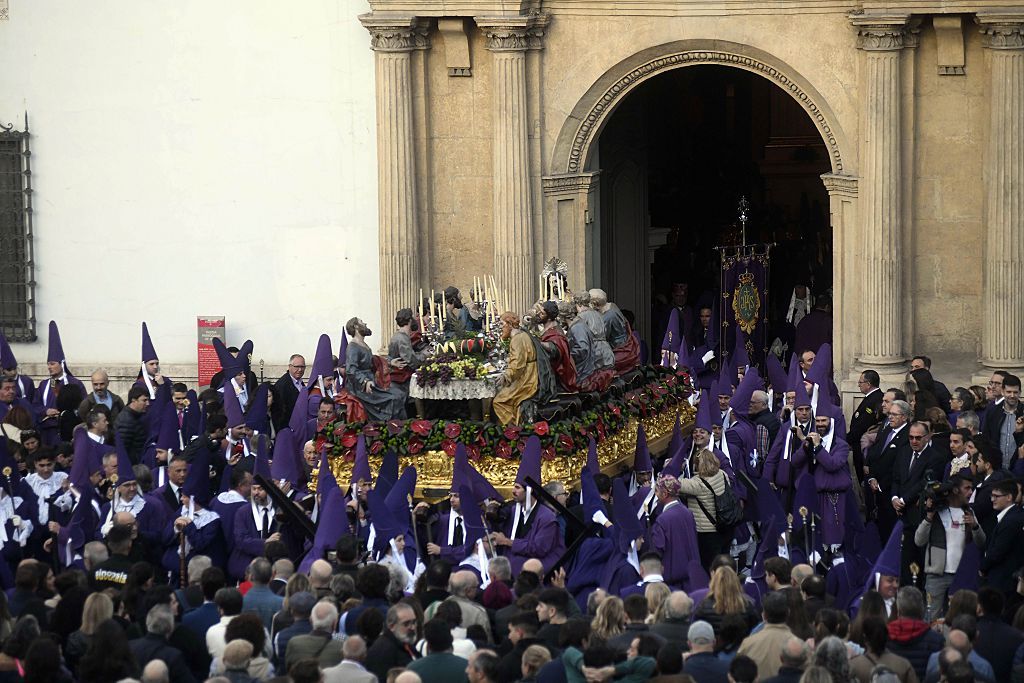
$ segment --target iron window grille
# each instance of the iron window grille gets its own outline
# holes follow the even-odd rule
[[[12,341],[27,342],[36,340],[35,292],[33,242],[33,223],[30,138],[27,112],[23,131],[14,130],[14,124],[0,125],[0,327],[7,338]]]

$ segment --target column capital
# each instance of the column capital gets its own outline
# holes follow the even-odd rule
[[[854,198],[858,196],[858,187],[859,177],[850,175],[827,173],[820,176],[827,191],[830,196],[834,195]]]
[[[475,22],[486,38],[486,48],[491,51],[498,52],[536,50],[543,49],[542,40],[545,29],[551,17],[545,13],[526,16],[503,16],[491,17],[485,16],[475,17]]]
[[[858,32],[857,47],[862,50],[869,51],[897,51],[906,48],[915,48],[918,44],[918,32],[919,20],[914,19],[908,14],[870,14],[860,13],[849,15],[850,22]]]
[[[371,38],[371,49],[378,52],[406,52],[419,49],[427,49],[429,45],[429,23],[425,20],[415,16],[407,16],[383,15],[372,12],[358,16],[360,23],[369,31]]]
[[[983,42],[984,46],[990,49],[1005,50],[1017,50],[1024,49],[1024,12],[979,12],[974,19],[980,27],[980,32],[984,35]]]

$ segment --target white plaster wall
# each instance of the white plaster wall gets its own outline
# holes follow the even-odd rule
[[[92,0],[10,0],[10,21],[0,24],[0,122],[17,122],[29,111],[33,152],[38,343],[14,345],[23,366],[45,360],[48,320],[57,319],[68,358],[80,376],[88,376],[89,366],[139,363],[140,321],[147,320],[163,364],[195,366],[196,315],[225,315],[229,344],[254,339],[254,358],[283,365],[291,352],[305,353],[310,363],[318,335],[327,331],[335,344],[343,321],[360,314],[380,336],[376,164],[373,64],[368,35],[355,17],[367,9],[363,0],[305,0],[291,4],[264,0]]]

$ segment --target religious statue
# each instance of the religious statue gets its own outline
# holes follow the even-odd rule
[[[427,355],[424,350],[416,350],[412,338],[413,333],[419,330],[419,325],[411,309],[405,308],[397,312],[395,320],[397,327],[389,343],[388,350],[388,361],[402,360],[402,366],[392,368],[390,372],[391,385],[399,401],[396,418],[403,419],[407,417],[406,408],[409,392],[409,385],[413,374],[426,359]]]
[[[556,377],[563,393],[573,393],[578,391],[576,383],[576,370],[570,350],[568,339],[559,325],[559,308],[557,303],[553,301],[545,301],[540,305],[540,309],[537,314],[537,321],[541,329],[541,342],[547,354]]]
[[[640,353],[639,344],[628,323],[618,306],[608,300],[607,295],[603,289],[591,289],[589,292],[593,308],[602,315],[606,328],[607,340],[613,351],[615,371],[617,375],[622,375],[635,369],[639,363]]]
[[[470,317],[469,310],[463,304],[460,290],[453,286],[449,286],[444,291],[443,295],[446,312],[444,326],[444,336],[446,340],[456,339],[462,336],[467,330],[470,324]]]
[[[498,421],[503,425],[528,421],[532,417],[529,413],[553,398],[556,392],[556,382],[546,355],[538,340],[521,327],[519,315],[506,311],[501,317],[503,339],[509,339],[508,367],[500,379],[502,387],[493,400],[492,405]],[[523,406],[529,401],[533,402],[528,406]]]
[[[364,339],[373,333],[362,320],[357,317],[349,320],[346,324],[346,332],[351,337],[346,356],[346,377],[350,392],[360,401],[370,419],[376,421],[388,421],[404,410],[404,402],[399,392],[392,388],[390,374],[391,368],[403,368],[406,362],[398,357],[389,362],[381,357],[375,356]]]

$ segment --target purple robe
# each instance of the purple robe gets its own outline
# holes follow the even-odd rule
[[[786,447],[787,435],[791,433],[787,424],[780,430],[769,451],[765,464],[763,476],[769,483],[773,483],[781,491],[785,491],[795,486],[801,475],[807,471],[807,455],[800,443],[795,441],[795,436],[791,439],[790,448],[797,447],[789,459],[783,457],[783,451]],[[784,500],[782,507],[786,507]],[[813,423],[808,428],[813,428]]]
[[[162,540],[164,515],[163,510],[157,508],[152,501],[143,496],[145,503],[135,519],[140,537],[148,544],[154,547],[160,547]],[[100,524],[96,529],[96,540],[103,541],[101,526],[106,520],[113,502],[109,501],[101,505],[100,516]]]
[[[796,328],[794,350],[808,349],[817,350],[825,343],[831,344],[833,339],[833,323],[831,314],[820,310],[813,310],[802,318]]]
[[[451,513],[449,512],[441,515],[434,530],[434,537],[433,542],[441,548],[438,557],[450,563],[452,567],[456,567],[465,559],[467,555],[465,543],[458,545],[450,545],[448,542],[448,530]],[[468,533],[465,523],[465,519],[463,519],[463,538],[465,539]]]
[[[42,380],[33,400],[33,410],[43,446],[55,446],[59,441],[58,421],[56,417],[46,418],[46,411],[50,409],[56,409],[57,397],[54,390],[44,391],[45,385],[50,379]],[[88,394],[83,383],[68,372],[66,376],[68,385],[76,384],[82,388],[84,396]]]
[[[2,421],[13,407],[20,407],[25,410],[32,419],[34,424],[38,423],[37,415],[35,410],[28,400],[21,398],[16,398],[9,404],[0,402],[0,421]]]
[[[30,404],[33,400],[35,395],[36,387],[34,382],[30,377],[19,374],[16,378],[16,397],[25,399]]]
[[[537,503],[527,521],[529,528],[523,538],[513,540],[506,554],[510,562],[513,576],[518,575],[525,561],[532,558],[538,559],[542,562],[545,572],[549,571],[564,552],[564,542],[559,524],[554,512],[541,503]],[[510,538],[513,520],[509,519],[506,535]],[[514,515],[515,508],[513,505],[512,510]]]
[[[812,456],[814,463],[814,480],[818,495],[818,512],[822,521],[818,530],[821,535],[821,542],[826,545],[843,544],[845,533],[846,502],[845,498],[849,493],[852,483],[848,462],[848,458],[850,450],[848,444],[842,439],[834,437],[830,451],[822,448]],[[798,450],[806,452],[805,447]]]
[[[604,537],[593,537],[584,539],[567,569],[566,588],[574,597],[581,610],[585,614],[587,610],[587,603],[590,593],[602,586],[602,580],[605,568],[610,561],[621,556],[616,550],[613,539]]]
[[[683,503],[670,503],[658,516],[651,528],[651,549],[661,555],[664,568],[663,575],[666,583],[675,589],[681,588],[685,590],[689,589],[689,564],[691,560],[700,558],[693,515]]]
[[[213,499],[209,507],[220,516],[221,522],[222,538],[225,545],[225,552],[230,555],[234,547],[234,535],[235,515],[238,509],[244,507],[249,509],[249,501],[245,500],[235,501],[233,496],[227,495],[231,492],[223,492]],[[225,502],[225,498],[232,502]]]
[[[221,537],[221,519],[213,519],[200,529],[191,523],[185,527],[184,532],[190,546],[186,561],[197,555],[205,555],[211,558],[213,566],[224,567],[225,555],[222,545],[219,541]],[[170,571],[175,582],[178,578],[180,566],[180,549],[178,536],[173,529],[176,515],[166,520],[164,525],[163,540],[164,552],[162,558],[163,568]]]
[[[265,540],[260,534],[249,503],[234,505],[234,517],[231,525],[233,532],[232,549],[227,563],[228,575],[233,578],[243,578],[248,567],[252,560],[263,555]],[[279,531],[279,525],[276,515],[270,521],[270,534]]]

